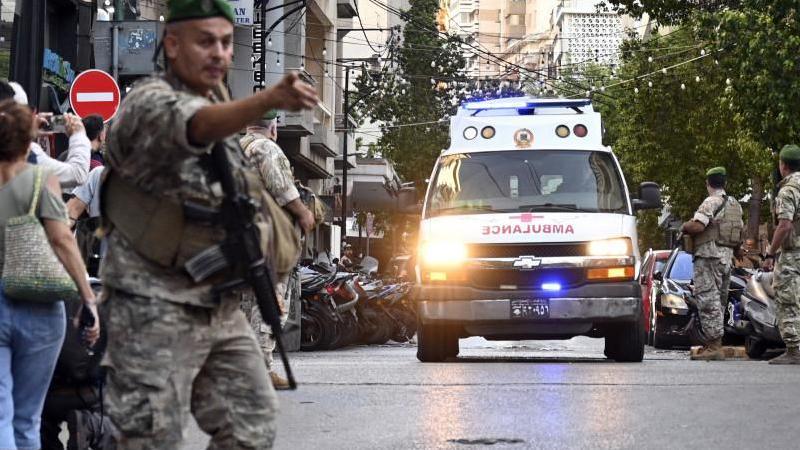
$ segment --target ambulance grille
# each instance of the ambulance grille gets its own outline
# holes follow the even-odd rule
[[[475,270],[469,271],[468,276],[471,285],[478,289],[498,289],[502,286],[515,286],[516,289],[539,289],[543,283],[558,280],[563,288],[575,287],[585,282],[585,273],[584,269],[575,268],[573,269],[542,269],[530,271],[510,270]]]
[[[469,258],[517,258],[521,256],[533,256],[538,258],[557,257],[575,257],[586,256],[587,252],[586,247],[587,243],[560,243],[558,244],[473,244],[469,245],[467,250]]]

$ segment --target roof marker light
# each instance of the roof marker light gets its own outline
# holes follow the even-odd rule
[[[463,133],[463,137],[467,140],[471,140],[476,138],[478,134],[478,132],[477,128],[470,126],[465,129]]]
[[[560,291],[561,289],[561,285],[560,283],[552,282],[546,282],[548,283],[543,283],[541,286],[542,290],[549,291]]]
[[[573,131],[574,135],[581,138],[585,137],[588,133],[588,130],[586,126],[581,124],[579,124],[574,126]]]
[[[561,138],[565,138],[569,136],[570,132],[570,128],[564,125],[559,125],[556,129],[555,131],[557,136]]]
[[[485,126],[481,131],[481,136],[485,139],[490,139],[495,136],[495,130],[494,128],[490,126]]]

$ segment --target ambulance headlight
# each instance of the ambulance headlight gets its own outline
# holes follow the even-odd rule
[[[436,241],[422,244],[420,251],[421,259],[425,266],[441,267],[456,266],[464,262],[467,256],[467,248],[463,243],[454,241]]]
[[[628,256],[632,255],[632,244],[630,238],[615,238],[617,239],[612,239],[591,241],[588,245],[587,252],[589,256]]]
[[[673,294],[666,294],[661,297],[661,307],[666,308],[684,309],[688,309],[687,304],[683,297]]]
[[[465,129],[463,133],[463,137],[467,140],[471,140],[476,138],[478,134],[478,132],[477,128],[470,126]]]

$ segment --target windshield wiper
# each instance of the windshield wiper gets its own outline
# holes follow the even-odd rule
[[[545,204],[524,205],[517,208],[520,210],[524,210],[528,212],[553,211],[587,212],[597,212],[597,209],[591,209],[579,208],[574,204],[565,204],[543,203]]]

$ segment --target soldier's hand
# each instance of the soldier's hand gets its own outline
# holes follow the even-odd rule
[[[774,268],[774,257],[768,257],[763,260],[761,266],[762,270],[766,272],[771,272]]]
[[[265,95],[269,96],[274,104],[276,109],[282,109],[291,111],[295,111],[303,109],[313,109],[318,104],[319,100],[317,93],[313,86],[301,80],[296,73],[290,73],[283,78],[280,83],[265,91]]]
[[[313,213],[307,209],[305,209],[298,219],[298,223],[301,227],[305,233],[310,232],[314,227],[316,225],[315,220]]]

